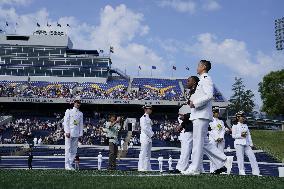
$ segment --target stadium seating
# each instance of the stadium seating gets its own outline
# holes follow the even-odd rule
[[[133,99],[156,100],[185,100],[182,88],[181,90],[180,81],[186,89],[186,79],[168,79],[146,78],[133,78],[133,80],[130,84],[128,80],[123,79],[109,80],[105,83],[85,82],[81,83],[73,82],[59,82],[37,81],[33,81],[29,82],[25,81],[0,81],[0,97],[10,96],[31,97],[50,97],[54,98],[58,97],[62,98],[69,98],[75,95],[79,95],[83,98],[90,99]],[[222,102],[226,101],[224,97],[216,87],[214,87],[214,100],[217,102]],[[49,95],[39,94],[38,90],[44,91]],[[138,89],[138,92],[133,92],[132,89]],[[71,93],[70,89],[74,89],[77,88]],[[130,91],[128,91],[129,85],[130,87]],[[64,90],[63,94],[62,96],[62,90]]]

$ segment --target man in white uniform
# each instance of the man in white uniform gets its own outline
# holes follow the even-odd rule
[[[102,159],[102,155],[100,151],[97,157],[98,159],[98,170],[101,170]]]
[[[172,155],[169,155],[168,163],[169,169],[169,171],[172,171],[173,170],[172,166],[172,162],[173,160],[171,156]]]
[[[162,172],[163,172],[163,156],[160,155],[158,158],[159,167],[159,171]]]
[[[211,68],[211,63],[205,60],[201,60],[198,65],[197,72],[200,76],[200,80],[196,89],[195,93],[190,97],[190,101],[191,113],[190,118],[193,122],[193,143],[192,158],[192,162],[189,167],[186,171],[182,171],[182,174],[189,175],[197,175],[201,173],[200,164],[203,160],[203,154],[205,153],[209,158],[215,165],[216,169],[213,173],[219,174],[227,170],[225,166],[229,166],[226,155],[222,152],[219,149],[209,142],[209,140],[207,136],[209,123],[213,119],[212,111],[213,89],[213,83],[208,73]]]
[[[244,163],[244,155],[245,153],[248,157],[251,164],[252,170],[252,174],[255,175],[260,176],[260,173],[257,161],[255,156],[252,150],[253,144],[249,130],[247,125],[245,124],[244,123],[245,119],[245,115],[243,111],[241,111],[236,114],[236,118],[238,122],[236,125],[233,125],[232,130],[232,136],[235,140],[234,142],[234,146],[236,150],[236,153],[239,171],[239,175],[247,175],[245,174]]]
[[[152,127],[153,123],[149,116],[152,112],[152,106],[148,105],[144,105],[146,106],[143,106],[144,111],[144,115],[140,118],[140,123],[141,131],[140,138],[141,148],[139,156],[138,169],[138,171],[151,171],[151,166],[150,162],[151,154],[152,142],[152,138],[154,134],[152,130]]]
[[[38,141],[37,137],[36,136],[33,140],[34,144],[34,146],[36,146]]]
[[[79,137],[83,136],[83,114],[79,109],[81,105],[81,102],[79,97],[75,97],[77,98],[74,101],[74,107],[71,109],[67,109],[65,113],[63,125],[64,125],[65,139],[65,169],[68,170],[75,170],[72,166],[74,160],[77,152],[78,145],[78,141]]]
[[[209,137],[210,143],[211,143],[217,147],[220,151],[224,152],[225,144],[224,136],[226,131],[225,130],[224,122],[223,121],[219,119],[219,110],[218,108],[214,108],[213,111],[213,121],[209,123],[211,129],[209,132]],[[210,164],[210,172],[213,173],[216,168],[215,168],[213,163],[211,161]]]
[[[179,119],[180,127],[182,127],[178,130],[181,130],[179,138],[180,142],[181,142],[180,157],[176,166],[176,170],[175,173],[180,173],[178,172],[184,171],[188,168],[189,164],[190,157],[192,149],[192,123],[189,119],[190,109],[189,105],[183,105],[179,110]]]
[[[181,147],[180,151],[181,151],[180,157],[177,164],[176,169],[176,170],[172,172],[176,173],[181,173],[179,172],[184,171],[189,167],[189,163],[191,152],[192,152],[193,136],[193,132],[192,134],[193,129],[193,125],[191,120],[189,120],[190,116],[191,109],[189,105],[187,104],[182,106],[179,110],[179,116],[178,120],[180,124],[181,125],[177,129],[181,131],[180,134],[179,139],[181,143]],[[190,90],[189,94],[189,98],[195,92],[199,79],[197,76],[192,76],[188,78],[187,82],[187,86]],[[200,168],[201,172],[204,172],[203,166],[203,162],[200,163]]]

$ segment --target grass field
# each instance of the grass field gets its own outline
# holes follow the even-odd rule
[[[241,176],[227,175],[208,175],[210,174],[195,176],[185,176],[179,175],[161,176],[158,172],[150,173],[141,173],[134,171],[123,172],[121,171],[99,171],[85,170],[76,171],[54,170],[0,170],[0,189],[14,189],[21,188],[34,189],[32,188],[43,189],[47,188],[52,189],[62,188],[60,189],[70,189],[74,188],[78,189],[85,188],[130,188],[134,189],[147,188],[195,188],[214,188],[218,189],[223,188],[247,188],[254,189],[252,188],[279,189],[284,189],[284,178],[272,177]]]
[[[251,130],[252,139],[255,146],[259,149],[261,149],[269,153],[280,161],[282,162],[284,159],[284,131],[280,131],[262,130]]]

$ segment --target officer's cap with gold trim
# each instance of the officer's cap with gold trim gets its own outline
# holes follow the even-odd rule
[[[219,113],[219,107],[214,107],[212,110],[213,113]]]
[[[78,97],[75,97],[74,102],[74,103],[78,102],[76,103],[81,103],[81,99],[80,96],[76,96]]]
[[[240,111],[236,113],[236,117],[245,117],[245,112],[244,111]]]

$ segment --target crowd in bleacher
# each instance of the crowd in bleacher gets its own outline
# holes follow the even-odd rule
[[[62,124],[60,119],[46,120],[22,118],[20,119],[16,119],[2,126],[2,134],[0,131],[0,143],[9,144],[31,144],[31,143],[39,145],[43,144],[50,144],[48,145],[57,144],[64,144],[64,132]],[[90,121],[90,119],[86,119],[84,123],[83,135],[80,140],[80,143],[84,145],[98,145],[107,144],[107,138],[103,128],[104,128],[105,118],[101,118],[96,121]],[[154,120],[155,126],[153,139],[160,141],[168,141],[173,142],[177,141],[178,133],[176,129],[178,125],[178,121],[168,121],[170,120],[160,121]],[[140,144],[139,137],[139,130],[133,131],[133,135],[129,142],[128,146],[134,146]],[[119,140],[123,140],[122,136]]]
[[[165,141],[176,142],[178,140],[178,136],[179,134],[177,128],[179,125],[178,121],[168,120],[166,120],[157,125],[159,126],[159,130],[155,132],[154,138],[155,138],[159,140]]]
[[[20,97],[33,98],[37,97],[44,98],[71,98],[75,96],[81,96],[82,99],[111,99],[134,100],[170,100],[177,101],[185,99],[182,91],[178,83],[172,81],[170,82],[166,80],[153,80],[142,79],[142,81],[136,78],[130,85],[126,80],[111,81],[104,83],[95,83],[87,82],[83,83],[71,82],[56,82],[34,81],[30,82],[24,81],[0,81],[0,97]]]
[[[46,143],[51,139],[48,137],[44,137],[39,135],[46,133],[50,133],[50,135],[54,135],[52,134],[57,130],[58,124],[59,123],[47,120],[45,121],[41,120],[21,119],[16,119],[4,125],[4,131],[1,132],[3,132],[7,131],[9,133],[1,137],[2,141],[0,142],[4,143],[21,144],[28,143],[33,140],[34,134],[34,133],[38,133],[38,137],[42,139],[40,140],[44,142],[42,143]]]
[[[1,82],[0,85],[0,97],[24,97],[31,98],[35,97],[50,98],[71,98],[73,93],[72,91],[73,89],[67,85],[62,84],[58,83],[49,84],[48,82]]]

